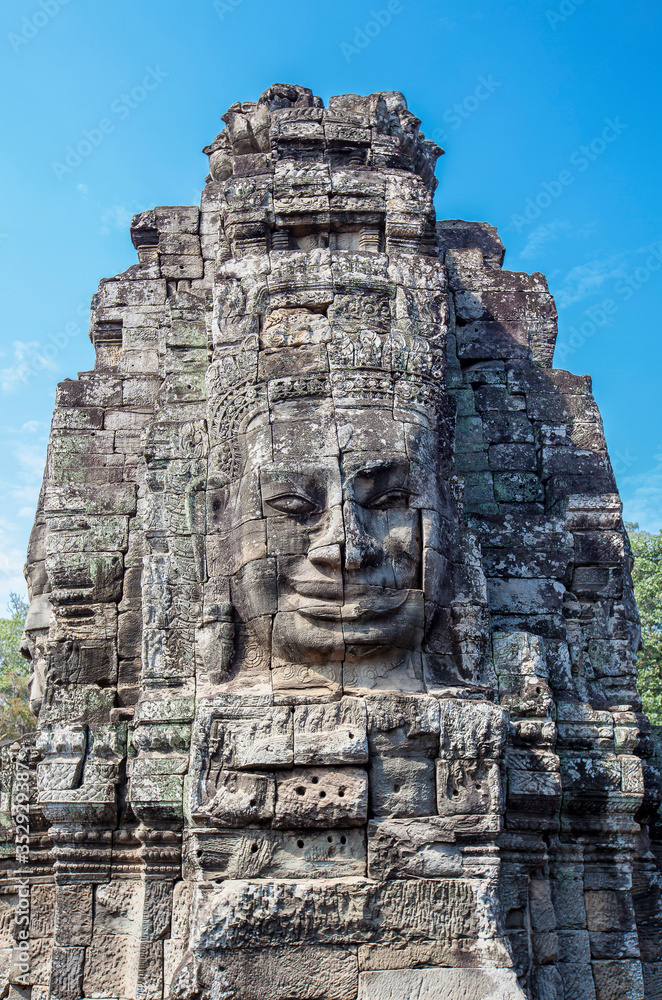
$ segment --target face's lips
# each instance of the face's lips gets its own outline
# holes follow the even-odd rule
[[[310,602],[310,606],[329,606],[338,607],[343,601],[343,593],[342,586],[337,586],[326,584],[308,584],[310,585],[298,586],[295,588],[288,588],[287,593],[289,600],[299,604],[298,598],[302,604],[307,604]]]
[[[367,640],[365,643],[353,642],[346,645],[346,654],[355,660],[367,658],[382,653],[384,649],[384,643],[375,643]]]
[[[342,606],[329,604],[300,607],[297,612],[305,617],[355,623],[380,617],[394,613],[406,603],[408,594],[389,597],[385,595],[367,597],[355,602],[343,604]]]
[[[297,613],[309,619],[318,619],[332,621],[341,621],[342,617],[340,605],[320,604],[321,605],[303,606],[298,608]]]
[[[343,584],[341,574],[337,573],[330,576],[319,575],[315,578],[302,578],[291,575],[285,575],[280,584],[286,592],[308,600],[340,604],[343,600]]]

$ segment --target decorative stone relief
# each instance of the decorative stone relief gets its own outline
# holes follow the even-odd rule
[[[637,617],[621,510],[589,379],[551,368],[557,315],[543,276],[502,271],[504,245],[488,224],[434,220],[436,148],[397,91],[320,100],[305,88],[278,84],[255,101],[233,104],[213,144],[200,208],[157,208],[134,217],[131,233],[140,263],[101,283],[91,311],[95,369],[59,385],[45,478],[26,568],[31,600],[23,647],[33,666],[31,697],[38,733],[1,749],[0,814],[6,864],[0,887],[0,995],[38,1000],[410,1000],[585,1000],[654,1000],[662,988],[659,846],[662,754],[636,694]],[[16,958],[23,877],[30,891],[30,962],[22,968]],[[28,798],[29,851],[11,853]]]

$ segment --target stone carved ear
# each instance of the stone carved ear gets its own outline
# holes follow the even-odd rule
[[[235,651],[235,627],[232,620],[233,610],[231,603],[211,606],[205,617],[207,619],[196,628],[196,662],[200,661],[202,669],[211,684],[216,685],[222,683],[228,679]]]

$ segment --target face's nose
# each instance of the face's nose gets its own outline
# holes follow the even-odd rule
[[[345,535],[345,550],[344,557],[345,569],[349,571],[356,571],[377,566],[382,562],[384,554],[374,539],[366,531],[362,521],[362,508],[353,501],[348,499],[343,503],[343,511]]]
[[[311,562],[316,565],[325,566],[333,568],[341,568],[342,564],[342,550],[340,544],[330,544],[332,545],[320,546],[311,549],[308,554]]]
[[[327,569],[331,568],[340,570],[342,566],[342,554],[345,538],[342,509],[338,506],[329,510],[327,520],[320,534],[315,537],[308,552],[308,558],[313,564]]]

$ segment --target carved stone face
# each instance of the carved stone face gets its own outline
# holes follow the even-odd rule
[[[436,504],[435,469],[426,462],[421,443],[430,439],[430,432],[393,419],[392,411],[376,407],[363,413],[332,412],[330,401],[318,405],[310,401],[307,420],[293,419],[291,405],[271,408],[272,459],[266,460],[263,446],[247,450],[243,481],[243,494],[256,492],[266,534],[266,558],[246,561],[260,527],[236,529],[234,544],[247,549],[240,568],[231,581],[233,602],[243,622],[251,622],[273,613],[271,660],[274,689],[330,689],[342,683],[345,691],[386,688],[419,690],[424,626],[422,509]],[[233,500],[242,508],[242,489],[237,489]]]

